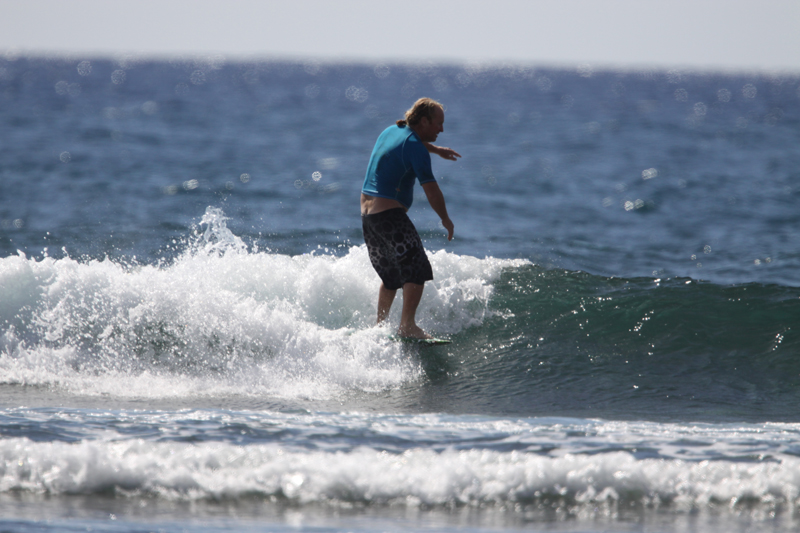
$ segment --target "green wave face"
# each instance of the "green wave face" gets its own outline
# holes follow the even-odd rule
[[[528,266],[507,271],[496,284],[492,306],[497,314],[480,327],[466,331],[464,367],[449,370],[451,398],[466,412],[475,411],[474,381],[481,384],[479,402],[505,414],[590,416],[606,418],[796,420],[800,401],[800,336],[794,326],[800,321],[800,289],[772,285],[721,286],[688,279],[618,279]]]

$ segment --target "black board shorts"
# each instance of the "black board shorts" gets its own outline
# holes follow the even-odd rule
[[[406,283],[422,284],[433,279],[432,269],[419,236],[412,222],[402,208],[394,208],[376,214],[362,215],[362,228],[371,263],[387,289],[394,290],[401,288]]]

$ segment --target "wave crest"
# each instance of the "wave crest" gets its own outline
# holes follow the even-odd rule
[[[415,379],[420,373],[419,362],[405,356],[401,347],[387,340],[388,329],[374,327],[379,280],[370,266],[365,247],[353,247],[343,256],[309,254],[294,256],[248,250],[244,242],[227,228],[223,211],[209,207],[193,240],[176,260],[168,265],[131,265],[111,260],[42,259],[38,261],[21,256],[0,259],[0,319],[4,319],[0,361],[5,383],[56,384],[85,393],[145,396],[178,396],[202,393],[268,394],[282,397],[325,398],[351,389],[377,391]],[[492,292],[491,281],[513,262],[488,258],[481,260],[440,251],[430,255],[438,281],[428,284],[419,313],[421,325],[436,333],[457,333],[485,321]],[[396,323],[400,306],[396,304],[389,322]]]

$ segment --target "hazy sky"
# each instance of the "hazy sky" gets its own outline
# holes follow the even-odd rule
[[[626,67],[654,66],[750,70],[787,70],[800,73],[800,0],[403,0],[222,0],[0,0],[0,51],[64,53],[91,56],[132,52],[150,55],[220,53],[228,57],[247,56],[357,60],[389,60],[510,61],[549,65],[579,65]]]

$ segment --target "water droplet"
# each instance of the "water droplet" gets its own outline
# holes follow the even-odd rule
[[[706,115],[707,111],[707,106],[703,102],[699,102],[693,105],[694,113],[697,117],[702,117]]]
[[[126,78],[126,72],[123,70],[114,70],[111,75],[111,80],[113,84],[118,85],[122,84]]]
[[[316,171],[312,173],[312,178],[315,182],[320,180],[322,177],[322,176],[321,172],[317,171]]]
[[[645,180],[652,179],[658,176],[658,172],[656,168],[648,168],[650,169],[643,170],[642,173],[642,179]]]
[[[67,163],[71,161],[71,154],[67,151],[65,151],[60,154],[59,158],[62,162]]]
[[[674,90],[674,96],[677,101],[684,102],[688,100],[688,94],[686,90],[682,88],[681,88]]]
[[[239,178],[241,183],[247,183],[249,182],[251,178],[249,174],[247,173],[242,173]]]
[[[87,76],[91,73],[92,69],[92,64],[88,61],[81,61],[77,66],[77,71],[80,76]]]
[[[743,86],[742,91],[743,96],[746,98],[752,99],[756,97],[757,93],[757,88],[752,84],[747,84]]]
[[[374,67],[374,75],[380,79],[384,79],[389,76],[390,72],[389,67],[384,64],[380,63]]]
[[[196,179],[192,179],[183,182],[183,188],[188,191],[196,189],[199,185],[199,181]]]
[[[717,91],[718,101],[726,103],[730,101],[731,97],[731,92],[727,89],[721,89]]]
[[[369,95],[368,91],[366,89],[354,86],[351,86],[346,89],[345,93],[345,97],[349,100],[361,103],[365,102],[368,99]]]
[[[537,86],[541,92],[549,92],[552,88],[553,84],[551,79],[545,76],[541,76],[543,77],[538,78],[536,82]]]

